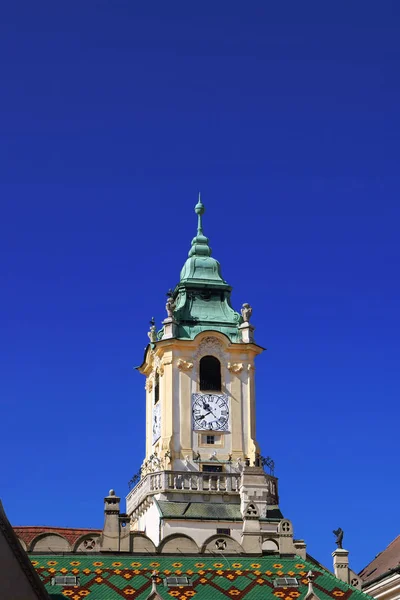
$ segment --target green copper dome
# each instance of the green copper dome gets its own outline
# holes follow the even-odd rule
[[[198,219],[197,235],[193,238],[187,259],[181,271],[179,284],[175,288],[173,296],[175,304],[174,313],[174,318],[177,323],[178,338],[185,339],[193,339],[200,331],[210,330],[219,331],[227,335],[234,342],[240,342],[238,327],[241,321],[241,316],[231,307],[230,300],[231,288],[222,277],[220,263],[212,257],[208,238],[203,234],[202,219],[205,209],[199,194],[199,199],[195,209]]]
[[[205,208],[202,202],[199,193],[199,200],[194,209],[198,216],[198,228],[196,237],[193,238],[187,260],[181,270],[180,281],[191,282],[201,282],[205,283],[212,282],[226,283],[222,278],[220,270],[220,265],[218,261],[211,257],[211,249],[208,244],[209,240],[203,233],[202,226],[202,216],[205,212]]]

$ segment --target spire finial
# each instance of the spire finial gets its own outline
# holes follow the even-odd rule
[[[202,216],[205,211],[205,207],[202,202],[200,193],[199,192],[198,201],[194,209],[198,217],[197,235],[193,239],[191,244],[191,248],[189,252],[189,257],[194,256],[211,256],[211,249],[208,244],[209,240],[203,233],[202,220]]]
[[[197,235],[203,235],[202,224],[202,216],[205,212],[205,208],[201,200],[201,194],[199,191],[198,197],[198,201],[195,207],[195,211],[198,216],[198,224]]]
[[[315,577],[315,576],[311,570],[307,572],[306,578],[308,585],[308,590],[306,596],[305,595],[305,600],[311,600],[311,599],[316,597],[315,593],[313,589],[313,581]]]

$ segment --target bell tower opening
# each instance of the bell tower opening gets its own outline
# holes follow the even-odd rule
[[[200,361],[200,391],[221,391],[221,366],[220,362],[216,357],[212,356],[204,356]]]

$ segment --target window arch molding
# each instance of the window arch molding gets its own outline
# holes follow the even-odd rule
[[[209,336],[204,338],[199,345],[197,352],[193,356],[193,361],[196,365],[202,357],[206,355],[211,355],[219,359],[222,365],[225,360],[225,356],[224,349],[225,345],[216,337]]]

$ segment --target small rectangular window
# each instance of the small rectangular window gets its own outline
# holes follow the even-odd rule
[[[54,577],[53,577],[51,581],[51,585],[62,585],[60,586],[80,585],[79,578],[80,577],[73,576],[67,575],[69,576],[63,575],[58,575]]]
[[[192,586],[191,578],[183,576],[185,577],[166,577],[164,580],[164,586],[167,587],[191,586]]]
[[[298,581],[296,578],[290,577],[279,577],[275,579],[273,583],[275,588],[276,587],[298,587],[299,585]]]
[[[222,435],[218,434],[202,434],[201,437],[200,442],[201,444],[222,446]]]
[[[231,534],[231,530],[229,529],[221,528],[217,528],[216,533],[222,535],[226,535],[230,536]]]
[[[216,473],[221,473],[222,471],[222,465],[215,465],[207,464],[203,464],[202,466],[202,470],[203,472]]]

